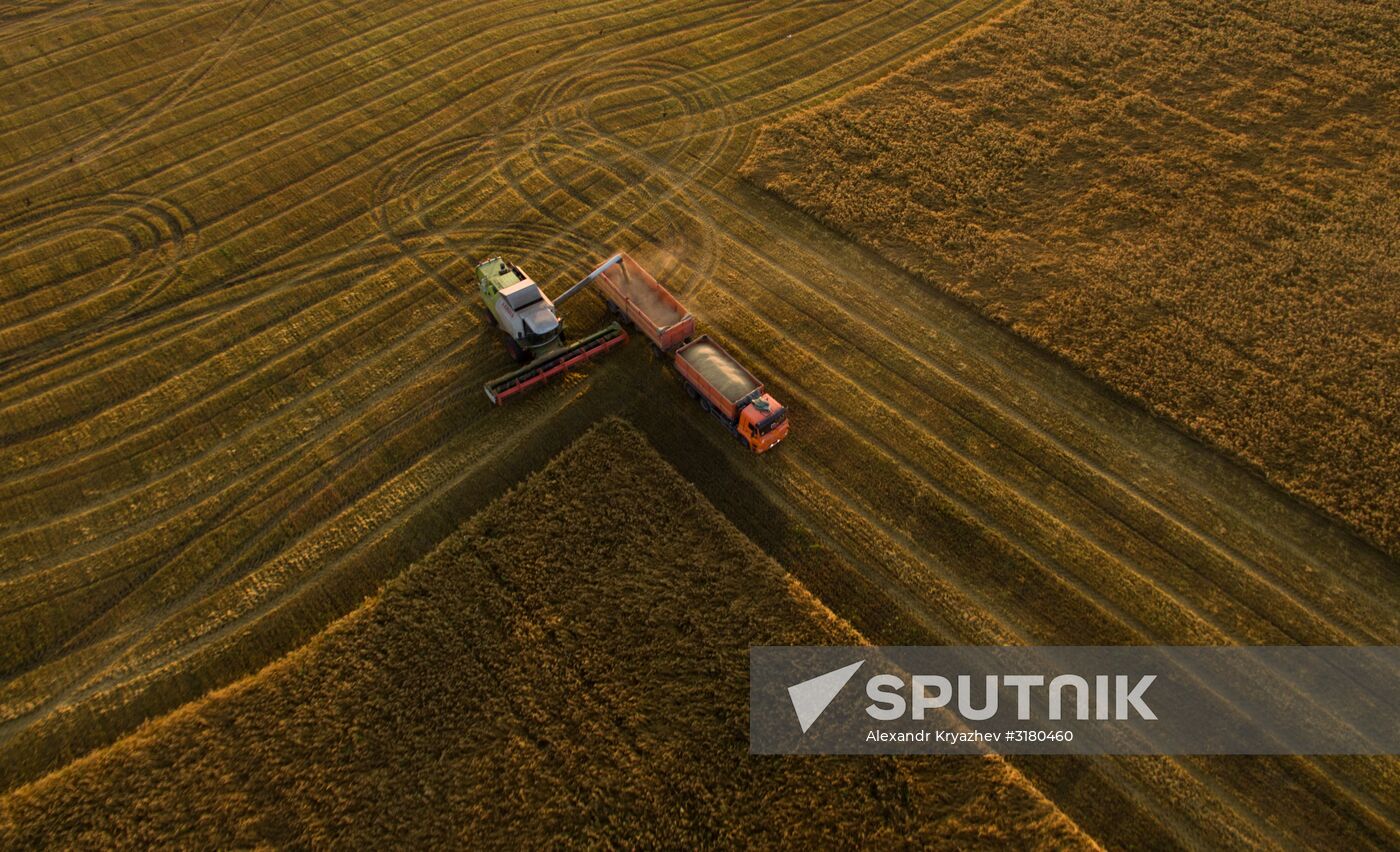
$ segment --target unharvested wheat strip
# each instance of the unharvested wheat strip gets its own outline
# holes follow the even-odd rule
[[[1354,161],[1357,142],[1370,151],[1383,142],[1387,129],[1383,105],[1367,100],[1362,109],[1337,114],[1338,122],[1351,128],[1346,133],[1332,133],[1327,140],[1312,139],[1316,110],[1345,101],[1357,82],[1348,72],[1353,67],[1366,68],[1385,55],[1373,36],[1394,23],[1380,7],[1358,3],[1346,30],[1308,24],[1326,19],[1319,4],[1303,4],[1261,12],[1261,20],[1222,19],[1207,27],[1193,26],[1186,41],[1180,30],[1154,30],[1154,55],[1202,61],[1214,68],[1209,57],[1223,52],[1238,56],[1240,43],[1255,46],[1247,63],[1232,71],[1233,77],[1202,76],[1187,90],[1169,77],[1151,76],[1149,67],[1140,61],[1110,66],[1109,80],[1125,80],[1130,89],[1140,87],[1145,73],[1156,96],[1152,103],[1165,102],[1165,108],[1150,107],[1181,131],[1180,139],[1209,136],[1194,154],[1201,162],[1200,174],[1213,174],[1217,163],[1226,177],[1237,173],[1245,185],[1245,193],[1213,187],[1209,178],[1188,184],[1209,195],[1185,210],[1181,225],[1216,227],[1225,240],[1238,230],[1246,245],[1259,243],[1246,224],[1210,212],[1237,199],[1248,210],[1257,209],[1261,223],[1276,219],[1268,210],[1249,207],[1252,186],[1266,193],[1281,179],[1297,190],[1282,193],[1280,215],[1297,219],[1290,206],[1311,209],[1306,218],[1335,217],[1337,223],[1356,230],[1361,220],[1346,207],[1373,192],[1371,176],[1390,168],[1382,161],[1365,170],[1316,169],[1318,151],[1336,150],[1339,162]],[[1212,251],[1215,241],[1195,239],[1197,255],[1217,261],[1206,265],[1214,271],[1199,280],[1210,281],[1239,272],[1227,287],[1160,286],[1143,288],[1144,297],[1128,306],[1144,305],[1145,316],[1159,315],[1152,336],[1143,337],[1143,358],[1129,359],[1136,372],[1115,361],[1121,380],[1137,382],[1138,395],[1152,396],[1154,377],[1167,371],[1179,377],[1171,387],[1203,386],[1200,392],[1153,396],[1160,409],[1170,410],[1207,431],[1238,454],[1262,464],[1273,456],[1284,485],[1295,488],[1310,482],[1339,482],[1336,470],[1301,474],[1294,454],[1282,451],[1280,441],[1288,442],[1288,425],[1327,418],[1322,398],[1331,398],[1359,429],[1356,439],[1376,448],[1365,454],[1356,449],[1357,445],[1327,432],[1303,443],[1323,449],[1325,459],[1346,459],[1340,464],[1351,471],[1355,489],[1373,494],[1371,498],[1329,497],[1326,489],[1315,488],[1315,501],[1334,512],[1353,512],[1352,522],[1363,526],[1377,524],[1377,508],[1386,501],[1373,496],[1384,481],[1375,475],[1377,466],[1389,466],[1394,456],[1367,436],[1367,405],[1387,395],[1370,392],[1359,406],[1340,385],[1356,390],[1373,383],[1374,371],[1359,372],[1357,381],[1313,383],[1276,375],[1277,381],[1263,382],[1280,365],[1322,364],[1327,376],[1346,366],[1327,359],[1318,340],[1349,341],[1337,344],[1338,361],[1355,360],[1356,353],[1374,351],[1377,338],[1351,334],[1338,338],[1321,327],[1309,334],[1311,318],[1330,316],[1350,327],[1358,324],[1346,307],[1320,314],[1321,305],[1300,302],[1298,296],[1309,291],[1320,276],[1326,281],[1327,271],[1308,263],[1312,255],[1336,255],[1336,248],[1318,243],[1310,248],[1294,240],[1304,266],[1303,286],[1279,292],[1277,300],[1264,297],[1259,311],[1234,311],[1223,305],[1219,295],[1228,292],[1243,300],[1262,296],[1270,280],[1290,280],[1297,277],[1285,270],[1273,270],[1253,264],[1249,252]],[[1029,11],[1015,18],[1015,23],[966,44],[965,61],[973,63],[1020,44],[1052,68],[1064,65],[1061,54],[1041,50],[1035,34],[1041,20]],[[1200,131],[1201,126],[1216,127],[1228,126],[1239,143],[1234,147],[1247,151],[1275,138],[1284,144],[1263,163],[1246,162],[1247,169],[1234,169],[1235,149],[1219,147],[1214,130]],[[1058,333],[1043,322],[1036,326],[1043,342],[1061,346],[1083,360],[1097,351],[1090,343],[1070,340],[1066,317],[1052,305],[1044,319],[1065,333]],[[1324,63],[1337,71],[1310,64],[1301,75],[1312,84],[1305,92],[1291,84],[1277,85],[1277,74],[1295,62],[1298,54],[1327,55],[1345,40],[1352,44],[1337,51],[1342,61]],[[1052,8],[1066,40],[1090,45],[1095,21],[1078,19],[1092,13],[1092,7],[1061,6]],[[983,82],[983,90],[1023,83],[1032,91],[1051,95],[1055,88],[1045,86],[1046,76],[1018,78],[1022,66],[1003,66]],[[1137,19],[1121,19],[1093,49],[1112,56],[1120,43],[1142,30]],[[1162,258],[1156,275],[1136,262],[1143,258],[1130,254],[1122,257],[1123,271],[1146,279],[1179,277],[1180,266]],[[1080,305],[1113,300],[1114,294],[1104,284],[1121,276],[1089,272]],[[1250,109],[1249,104],[1266,102],[1261,98],[1221,99],[1215,92],[1256,90],[1285,95],[1279,110]],[[1356,271],[1336,270],[1343,278],[1365,277],[1365,269],[1376,269],[1371,257],[1356,254],[1334,257]],[[1210,375],[1224,375],[1231,363],[1239,365],[1245,393],[1212,385]],[[1196,362],[1198,376],[1190,377],[1192,365],[1173,354],[1195,345],[1209,349],[1210,363]],[[1230,405],[1255,405],[1274,404],[1290,414],[1282,417],[1231,409]],[[1041,117],[1032,104],[1062,102],[1058,93],[1049,98],[1035,98],[1014,125]],[[1101,159],[1115,156],[1118,137],[1110,138],[1108,150],[1097,140],[1085,137],[1084,142],[1097,150]],[[1201,21],[1210,11],[1198,5],[1181,10],[1183,20]],[[1201,317],[1199,322],[1172,320],[1152,305]],[[1198,402],[1213,413],[1189,416],[1180,413]],[[1151,247],[1159,241],[1142,234],[1126,243]],[[1360,246],[1385,237],[1384,229],[1351,244]],[[1145,120],[1125,122],[1139,132],[1146,126],[1159,126]],[[1319,230],[1305,227],[1298,239],[1313,240]],[[930,66],[936,74],[949,63],[939,58]],[[1327,197],[1335,195],[1341,207],[1326,209]],[[1249,329],[1238,322],[1242,315],[1255,318]],[[1290,220],[1275,221],[1276,229],[1289,230]],[[1074,274],[1082,279],[1090,267],[1079,265]],[[1054,303],[1069,305],[1072,294]],[[974,97],[966,106],[974,110],[979,104]],[[1210,341],[1218,333],[1224,336],[1218,345]],[[1170,142],[1173,136],[1158,134],[1161,141]],[[1364,47],[1371,49],[1370,63],[1364,56]],[[1264,245],[1271,258],[1279,253]],[[1364,363],[1375,363],[1375,356],[1363,358]],[[1115,348],[1126,344],[1121,334]],[[941,151],[943,146],[929,146],[929,150]],[[1394,228],[1381,220],[1380,228]],[[1373,224],[1375,217],[1360,217]],[[988,178],[998,179],[994,169]],[[1148,360],[1156,352],[1161,359]],[[1321,386],[1321,396],[1312,392]]]
[[[459,576],[469,583],[474,582],[487,592],[482,607],[468,610],[465,617],[455,620],[443,636],[458,635],[462,631],[468,631],[476,638],[471,644],[490,648],[511,635],[502,625],[512,625],[532,636],[532,623],[516,616],[512,607],[524,606],[523,597],[533,604],[533,608],[547,614],[560,613],[554,620],[586,624],[562,607],[573,606],[574,596],[566,592],[566,599],[560,600],[550,596],[550,589],[540,588],[538,579],[524,572],[511,571],[503,576],[500,564],[483,551],[483,557],[471,561],[453,560],[452,567],[456,568],[452,575]],[[570,713],[560,719],[554,720],[547,709],[557,703],[552,701],[532,702],[523,700],[526,704],[518,718],[535,732],[558,741],[562,731],[569,729],[591,736],[595,728],[579,721],[580,716]],[[587,674],[576,666],[588,666],[588,660],[605,659],[607,655],[593,651],[596,644],[588,639],[589,635],[607,635],[606,630],[582,632],[561,638],[569,648],[577,648],[574,658],[582,661],[558,671],[566,684],[595,679],[593,674]],[[603,719],[601,729],[605,737],[616,736],[618,725],[627,730],[637,717],[624,711],[612,695],[624,695],[610,690],[609,697],[583,701],[579,713],[602,713]],[[633,736],[621,747],[606,751],[608,755],[602,765],[611,765],[615,760],[625,768],[637,759],[655,763],[657,746],[647,746],[652,741],[644,736]],[[682,795],[689,796],[690,809],[702,814],[713,806],[716,813],[729,813],[728,807],[708,802],[712,793],[695,791],[715,789],[713,783],[705,782],[682,786]],[[694,541],[690,548],[701,551],[721,550],[725,553],[742,553],[745,544],[735,539],[731,545],[723,534],[707,534],[706,539]],[[767,630],[767,621],[775,620],[768,613],[787,613],[794,608],[791,602],[784,602],[784,595],[777,595],[768,606],[745,607],[745,611],[756,611],[764,615],[751,619],[756,628],[762,625]],[[483,668],[476,664],[484,658],[473,651],[468,651],[469,664],[464,675],[474,683],[484,674],[487,680],[492,680],[498,666],[492,665]],[[573,774],[587,779],[584,757],[602,751],[597,746],[576,754],[560,754],[561,766],[565,769],[572,768],[578,760],[578,771]],[[804,636],[795,623],[774,635],[774,641],[798,641]],[[525,660],[527,666],[539,665],[548,666],[547,660],[537,659],[531,649],[526,648],[521,652],[506,655]],[[521,741],[519,748],[525,766],[533,776],[532,762],[536,756],[528,741]],[[676,609],[672,604],[679,604],[678,617],[688,612],[685,599],[673,601],[666,588],[660,593],[666,606]],[[732,637],[737,632],[755,632],[754,628],[718,625],[714,633],[715,639],[721,638],[721,630]],[[562,776],[571,775],[566,772],[545,771],[545,783],[552,783]],[[498,739],[497,722],[490,722],[490,739]],[[805,606],[797,606],[798,611],[810,611],[814,603],[804,598]],[[973,771],[979,772],[989,764],[980,761],[973,765]],[[402,707],[416,707],[416,701],[395,701]],[[850,761],[851,767],[869,767],[869,762]],[[538,820],[542,815],[537,807],[531,807],[532,818]],[[344,629],[330,635],[329,641],[336,641],[335,635],[348,635]],[[763,575],[764,588],[773,585],[767,578],[772,571]],[[725,710],[721,717],[727,722],[735,716]],[[493,591],[499,588],[510,588],[510,596]],[[834,617],[826,613],[824,624],[834,624]],[[853,789],[864,789],[867,783],[854,783]],[[393,642],[377,641],[374,645],[391,646]],[[697,590],[685,589],[686,595],[695,596]],[[1060,834],[1060,842],[1071,839],[1070,835]],[[475,701],[454,701],[454,704],[475,704]],[[441,680],[434,676],[430,683],[441,684]],[[566,789],[559,795],[570,796],[570,790]],[[724,597],[736,597],[726,589]],[[822,774],[829,774],[833,767],[827,767]],[[998,802],[1005,802],[1004,795],[998,795]],[[701,637],[707,638],[711,635],[701,631]],[[464,725],[465,729],[475,729],[474,725]],[[889,796],[888,800],[897,800],[900,796]],[[736,599],[745,600],[747,595],[739,595]],[[768,809],[764,809],[755,815],[762,816]],[[645,679],[626,679],[643,683]],[[278,668],[286,671],[289,666],[283,665]],[[728,769],[721,775],[733,775]],[[417,653],[410,653],[410,658],[416,658]],[[1023,783],[1020,778],[1015,778],[1015,783]],[[822,635],[855,635],[851,634],[829,634]],[[629,508],[630,515],[637,515]],[[998,771],[1005,769],[998,764]],[[883,800],[887,796],[875,796]],[[1037,800],[1043,808],[1043,800]],[[749,796],[750,801],[758,796]]]

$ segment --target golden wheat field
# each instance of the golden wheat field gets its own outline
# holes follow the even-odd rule
[[[957,45],[847,98],[788,119],[763,136],[748,170],[757,180],[838,228],[1251,463],[1278,484],[1338,515],[1395,555],[1400,552],[1400,145],[1400,6],[1390,3],[1291,0],[1279,4],[1154,0],[1125,3],[1033,2]]]
[[[1391,6],[1226,6],[1195,33],[1205,65],[1156,69],[1217,112],[1119,95],[1180,32],[1160,3],[1119,6],[1093,38],[1074,29],[1090,10],[1035,0],[693,2],[382,0],[113,1],[0,3],[0,817],[19,839],[42,839],[70,812],[90,845],[168,841],[168,803],[233,792],[190,832],[219,845],[301,845],[351,830],[341,821],[384,798],[357,838],[384,838],[419,808],[446,807],[457,822],[504,839],[538,806],[540,841],[557,837],[575,813],[582,837],[718,844],[758,825],[746,802],[773,790],[794,837],[825,779],[874,786],[829,824],[899,838],[928,818],[954,845],[1081,842],[1112,847],[1389,847],[1400,824],[1400,772],[1392,758],[1011,758],[770,766],[734,759],[745,743],[730,719],[700,719],[712,740],[627,751],[617,733],[639,723],[635,683],[596,691],[598,765],[541,741],[445,741],[434,716],[485,725],[471,699],[487,664],[462,652],[445,688],[467,705],[414,704],[430,673],[395,654],[438,659],[473,635],[567,677],[591,677],[613,622],[592,588],[532,567],[517,578],[559,622],[525,612],[489,568],[504,541],[500,508],[556,479],[560,494],[618,502],[648,528],[668,525],[637,500],[678,508],[620,455],[652,459],[633,437],[580,438],[610,416],[627,421],[700,495],[673,534],[746,543],[764,567],[756,587],[705,561],[703,587],[646,573],[628,594],[669,594],[649,637],[662,660],[689,629],[713,639],[715,672],[737,677],[728,655],[757,636],[857,636],[878,644],[1394,644],[1400,633],[1400,567],[1383,544],[1395,492],[1394,311],[1366,282],[1394,283],[1394,204],[1356,205],[1395,197],[1393,131],[1365,119],[1394,109],[1394,87],[1336,104],[1349,79],[1394,73],[1395,62],[1328,52],[1359,38],[1394,51]],[[499,409],[480,390],[512,363],[481,312],[472,265],[500,253],[555,293],[622,249],[642,263],[790,409],[793,432],[778,450],[754,457],[697,407],[644,339]],[[1212,343],[1184,376],[1215,372],[1163,411],[1234,452],[1224,454],[1116,389],[1128,374],[1154,387],[1178,361],[1145,359],[1115,320],[1110,280],[1034,302],[1018,252],[1057,282],[1091,269],[1193,284],[1170,294],[1132,287],[1130,297],[1201,309],[1153,329],[1190,327]],[[1074,166],[1104,176],[1081,210],[1144,205],[1100,227],[1130,229],[1142,210],[1177,212],[1154,246],[1205,253],[1115,259],[1048,185],[1037,217],[1012,207],[1001,179],[1035,136],[1078,119],[1094,120]],[[1250,325],[1220,289],[1271,294],[1269,241],[1302,240],[1319,281],[1371,258],[1370,271],[1323,311],[1304,277]],[[929,67],[945,79],[916,84],[916,152],[878,122],[812,139],[831,107],[879,115],[878,93]],[[1157,206],[1169,151],[1147,146],[1138,162],[1110,147],[1137,128],[1156,146],[1165,128],[1195,135],[1183,202]],[[966,226],[925,265],[932,242],[873,243],[869,228],[924,229],[926,200]],[[1267,100],[1254,97],[1296,42],[1317,54],[1309,72],[1330,86],[1313,102],[1288,77]],[[935,145],[943,94],[1001,139]],[[285,718],[289,741],[268,741],[257,780],[199,773],[241,772],[238,732],[271,732]],[[876,162],[846,162],[854,137],[934,176],[898,187]],[[1210,194],[1228,190],[1260,218],[1257,232],[1199,239],[1233,215]],[[1034,59],[1045,77],[995,109],[977,102]],[[530,506],[610,537],[603,517],[542,496]],[[570,330],[597,327],[606,309],[587,291],[563,309]],[[526,798],[475,807],[491,773],[508,773]],[[388,770],[351,782],[362,760],[431,780],[432,788],[392,790]],[[1040,85],[1071,87],[1076,104],[1033,121]],[[1035,329],[1096,322],[1064,338],[1073,362],[1046,352]],[[399,748],[418,734],[447,750],[442,770]],[[994,59],[994,45],[1042,27],[1055,37]],[[657,775],[673,747],[696,761],[692,775]],[[359,722],[365,754],[309,754],[330,740],[353,746]],[[259,796],[319,789],[304,811]],[[1211,77],[1221,53],[1212,37],[1232,44],[1228,84]],[[863,226],[823,203],[856,196]],[[575,549],[611,572],[621,563],[578,540]],[[563,790],[529,773],[554,757]],[[1370,320],[1355,341],[1328,322]],[[626,679],[652,663],[632,656],[613,674]],[[1290,136],[1291,108],[1319,119]],[[685,490],[659,461],[647,461],[667,488]],[[1260,239],[1246,265],[1233,241]],[[665,812],[654,836],[640,816]]]
[[[0,801],[0,840],[5,844],[148,845],[176,835],[203,847],[336,843],[368,848],[395,846],[604,844],[620,835],[646,845],[792,843],[843,835],[869,843],[915,842],[961,848],[1010,842],[1041,848],[1097,848],[1004,761],[829,757],[802,761],[747,761],[747,648],[752,643],[821,644],[860,642],[860,637],[738,532],[630,428],[611,420],[587,433],[541,471],[488,507],[366,603],[286,659]],[[696,733],[683,741],[653,733],[677,727]],[[513,529],[523,513],[534,519],[526,534]],[[560,547],[574,555],[561,566]]]

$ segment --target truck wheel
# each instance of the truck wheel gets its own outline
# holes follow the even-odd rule
[[[694,387],[688,382],[683,382],[685,393],[693,399],[698,399],[698,393]]]
[[[705,413],[710,413],[712,409],[710,404],[707,399],[700,398],[699,402],[700,406]]]

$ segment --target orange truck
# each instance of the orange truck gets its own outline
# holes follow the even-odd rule
[[[613,312],[649,339],[659,354],[669,355],[689,395],[724,424],[735,437],[759,454],[773,448],[787,436],[789,428],[786,409],[765,392],[762,383],[706,334],[692,341],[695,330],[695,317],[637,262],[623,252],[603,268],[594,283]]]
[[[741,441],[759,454],[773,448],[787,436],[789,429],[786,409],[766,392],[762,383],[706,334],[701,337],[676,349],[673,354],[673,362],[685,385],[688,394],[699,401],[701,408],[713,414]]]

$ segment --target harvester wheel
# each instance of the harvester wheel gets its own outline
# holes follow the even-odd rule
[[[520,363],[524,363],[529,360],[529,356],[507,333],[503,332],[502,333],[506,348],[509,353],[514,360]]]

